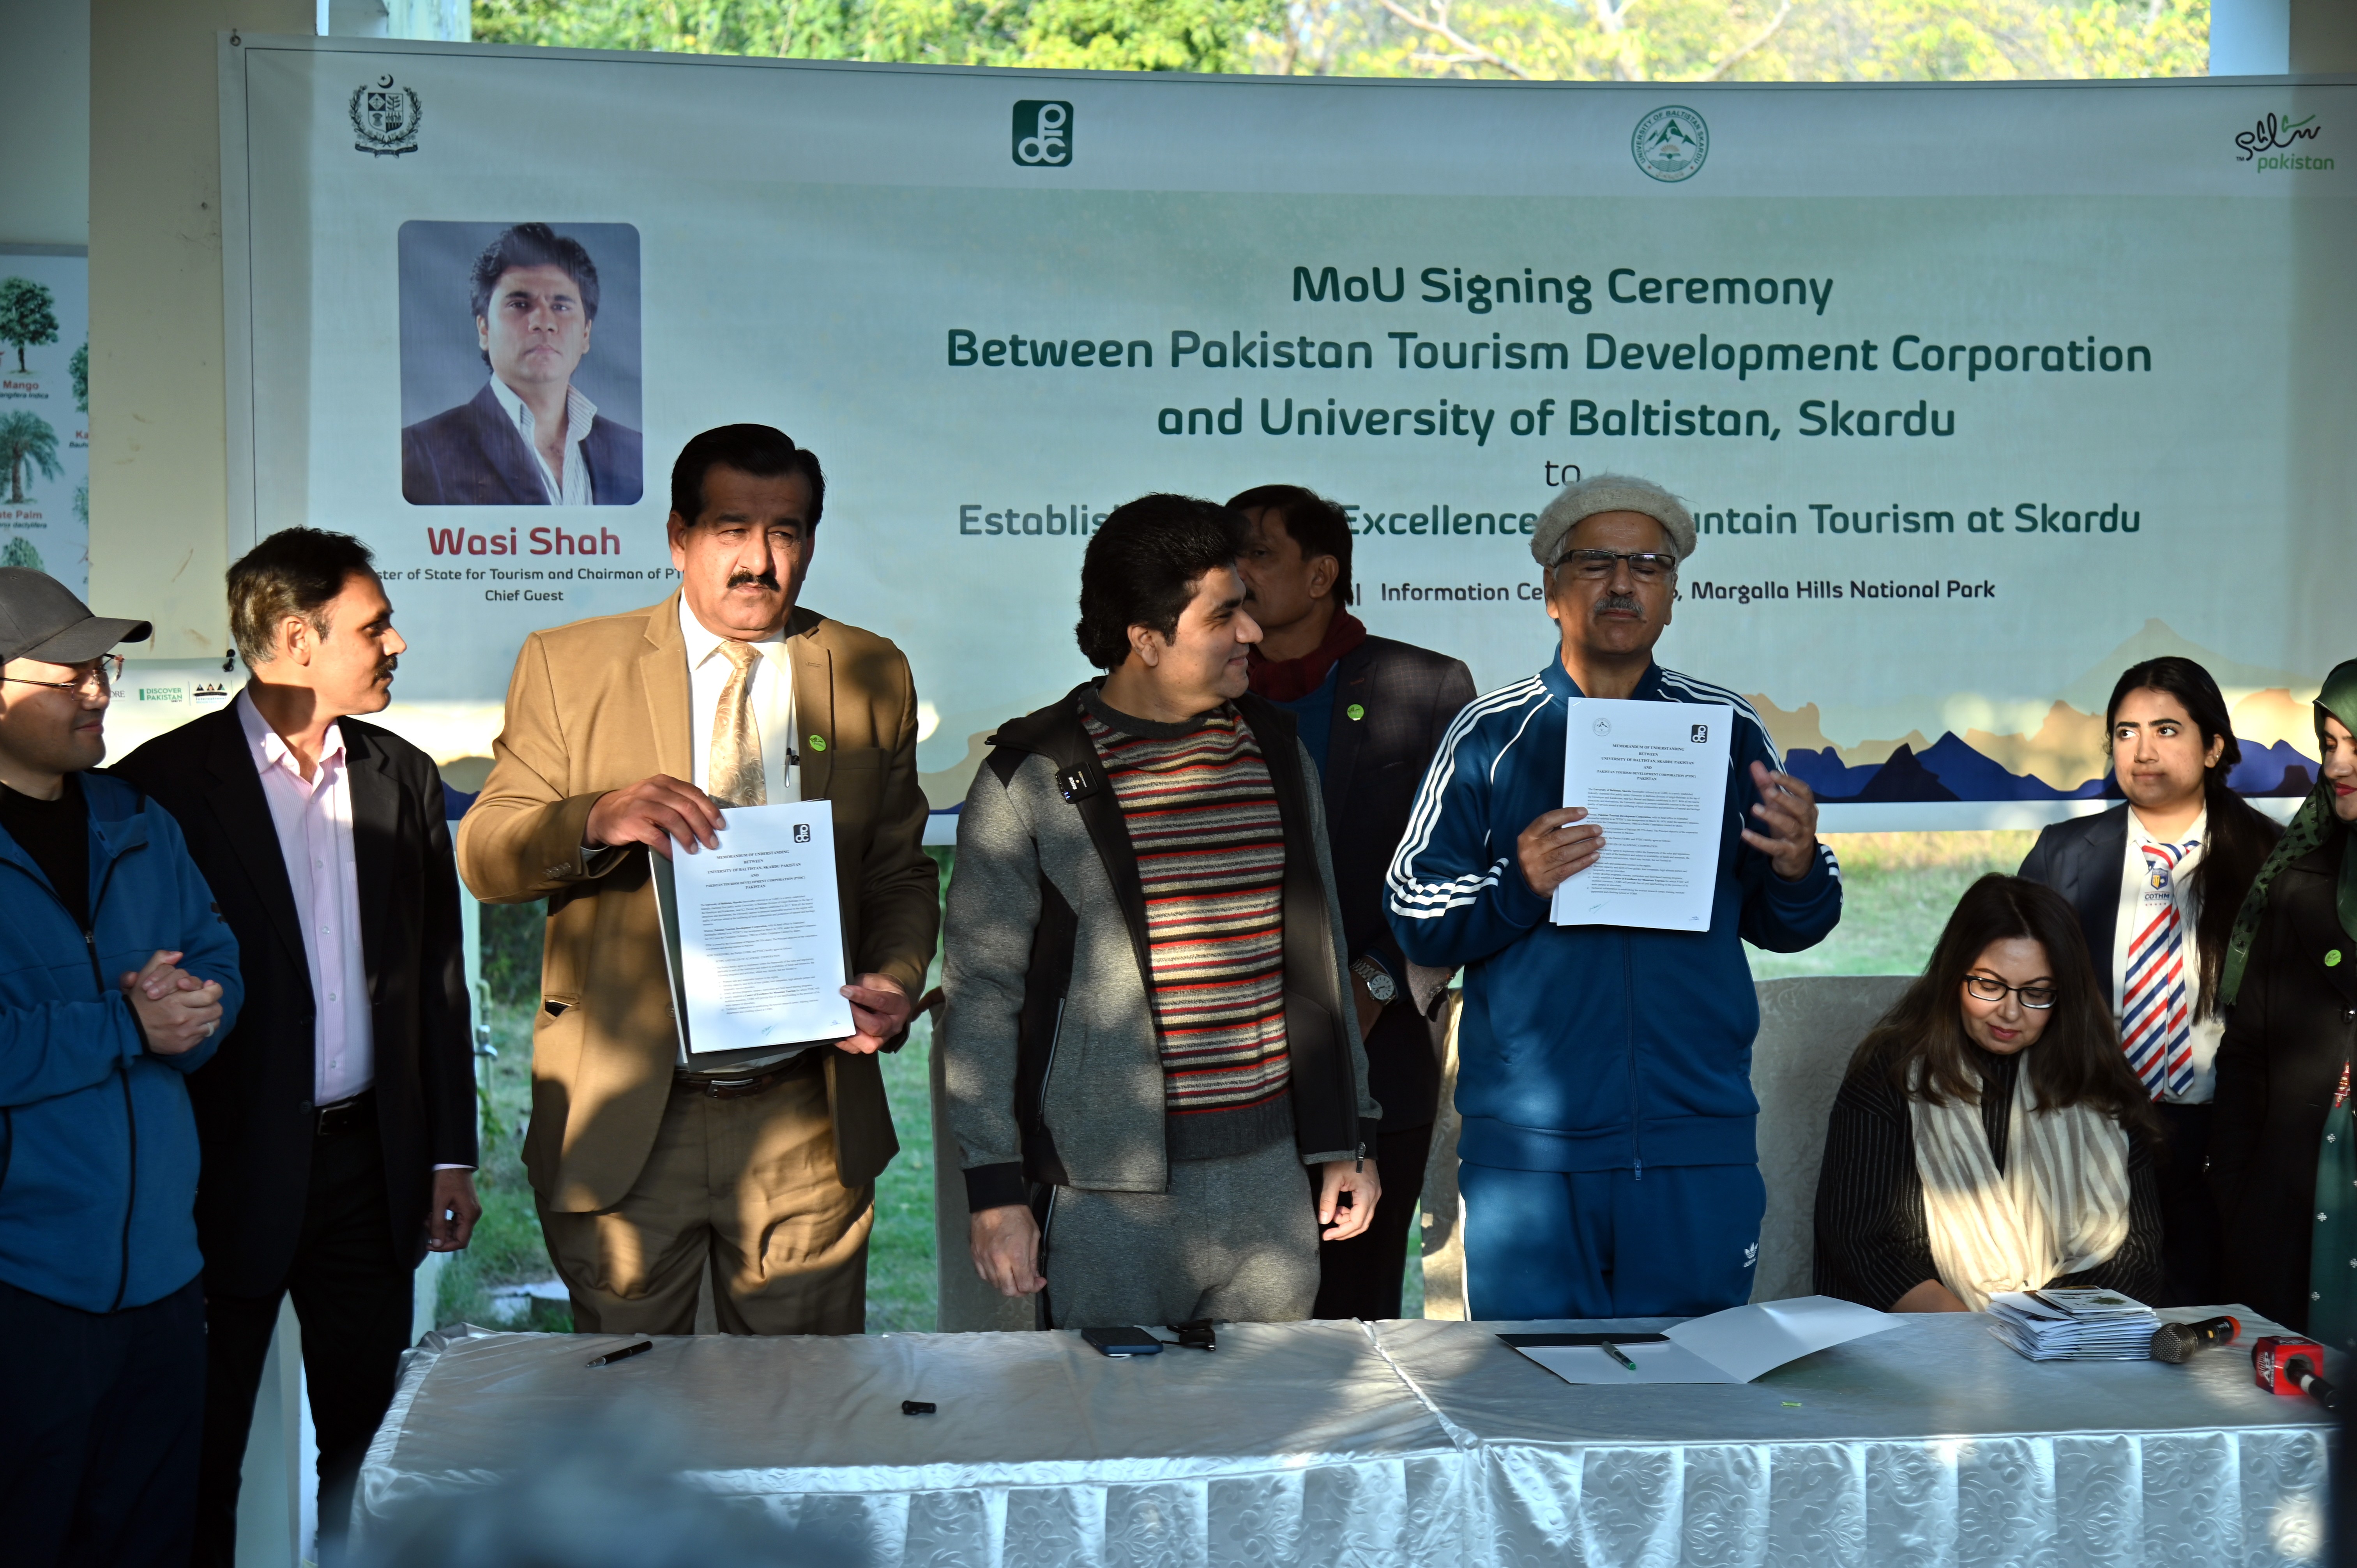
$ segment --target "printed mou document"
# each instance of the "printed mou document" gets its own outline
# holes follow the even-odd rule
[[[685,1058],[829,1042],[855,1033],[849,1002],[839,993],[845,978],[830,803],[823,800],[723,810],[718,848],[651,859],[673,1007]]]
[[[1551,919],[1557,925],[1607,925],[1699,931],[1709,928],[1726,799],[1732,709],[1723,704],[1576,698],[1568,703],[1563,805],[1586,808],[1602,830],[1606,844],[1598,862],[1556,887]]]

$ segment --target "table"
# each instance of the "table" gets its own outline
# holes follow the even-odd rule
[[[2032,1365],[1990,1337],[1984,1318],[1910,1317],[1889,1332],[1806,1358],[1749,1385],[1603,1390],[1565,1386],[1494,1338],[1509,1328],[1663,1327],[1663,1319],[1609,1324],[1319,1323],[1223,1326],[1218,1351],[1111,1361],[1067,1334],[917,1335],[792,1339],[683,1337],[608,1369],[581,1363],[619,1337],[465,1333],[414,1351],[361,1477],[354,1529],[363,1538],[422,1500],[497,1482],[557,1433],[604,1418],[649,1432],[649,1449],[704,1490],[788,1518],[855,1528],[881,1568],[974,1563],[1001,1568],[1245,1568],[1249,1565],[1698,1565],[2297,1563],[2321,1553],[2327,1417],[2312,1404],[2256,1391],[2242,1350],[2210,1351],[2183,1368],[2151,1362]],[[934,1401],[937,1416],[902,1415],[908,1398]]]

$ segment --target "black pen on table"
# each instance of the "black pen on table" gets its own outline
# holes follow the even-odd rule
[[[1620,1347],[1609,1341],[1598,1341],[1599,1347],[1610,1357],[1629,1371],[1635,1372],[1639,1370],[1637,1365]]]
[[[594,1368],[606,1366],[651,1350],[653,1347],[651,1339],[643,1339],[590,1359],[584,1364],[587,1367]]]

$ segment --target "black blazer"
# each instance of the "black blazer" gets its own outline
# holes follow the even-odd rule
[[[2100,813],[2050,824],[2044,828],[2017,873],[2020,877],[2047,886],[2062,895],[2077,915],[2106,1006],[2115,1008],[2113,958],[2127,839],[2127,804],[2124,802]]]
[[[233,1295],[264,1295],[283,1287],[301,1231],[314,1137],[315,1009],[297,911],[261,780],[233,703],[147,743],[114,768],[172,812],[239,943],[246,1004],[213,1058],[188,1079],[203,1156],[195,1212],[208,1289]],[[363,945],[372,1007],[375,1096],[394,1244],[401,1266],[413,1267],[424,1254],[433,1166],[477,1164],[477,1107],[455,867],[438,772],[425,754],[382,728],[347,717],[339,722],[347,751]]]
[[[545,505],[548,498],[538,462],[487,382],[472,400],[403,429],[403,495],[415,505]],[[598,414],[581,446],[596,505],[634,505],[642,494],[642,439],[640,432]]]
[[[1371,636],[1339,660],[1327,758],[1321,779],[1332,863],[1349,951],[1353,960],[1372,952],[1400,983],[1401,998],[1383,1010],[1366,1042],[1372,1095],[1382,1107],[1385,1129],[1406,1129],[1428,1124],[1436,1115],[1439,1073],[1430,1028],[1408,997],[1408,963],[1384,915],[1385,881],[1423,778],[1448,725],[1477,693],[1463,661],[1410,644]]]
[[[2266,909],[2216,1060],[2216,1089],[2210,1153],[2210,1179],[2222,1220],[2224,1300],[2243,1302],[2295,1331],[2306,1329],[2316,1175],[2320,1141],[2342,1067],[2357,1050],[2357,948],[2341,926],[2336,900],[2345,828],[2282,870],[2269,888]]]

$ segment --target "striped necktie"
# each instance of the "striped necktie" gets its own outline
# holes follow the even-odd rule
[[[2182,844],[2142,844],[2152,888],[2167,900],[2131,940],[2121,1019],[2122,1044],[2130,1064],[2153,1098],[2190,1091],[2193,1079],[2190,1015],[2184,971],[2183,933],[2173,881],[2176,867],[2197,843]]]

